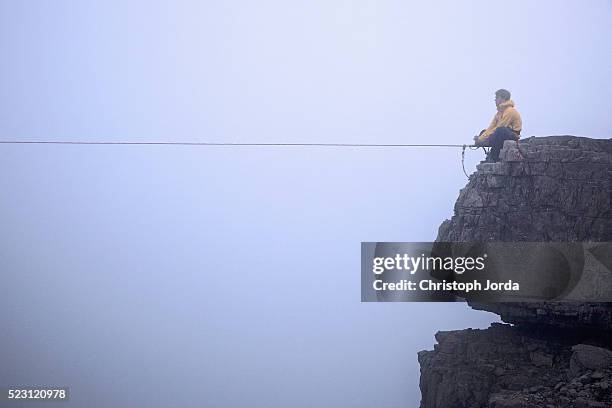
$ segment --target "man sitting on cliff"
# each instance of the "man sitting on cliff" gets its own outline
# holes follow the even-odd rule
[[[479,136],[474,137],[476,146],[487,146],[491,147],[489,154],[486,160],[488,162],[495,162],[499,161],[499,154],[505,140],[519,140],[522,124],[520,115],[514,106],[514,102],[510,99],[511,95],[509,91],[504,89],[498,89],[495,94],[495,102],[498,111],[495,115],[489,127],[481,132]]]

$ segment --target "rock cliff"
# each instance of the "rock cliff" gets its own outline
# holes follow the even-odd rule
[[[499,314],[506,324],[495,324],[484,330],[467,330],[437,333],[434,351],[420,351],[418,357],[421,368],[421,408],[584,407],[612,407],[612,303],[544,302],[522,302],[485,304],[471,302],[470,307]],[[611,254],[608,246],[599,243],[612,241],[612,140],[599,140],[570,136],[550,136],[505,143],[499,163],[481,163],[456,201],[453,218],[442,222],[437,241],[469,242],[496,241],[531,241],[584,242],[592,262],[598,262],[607,270],[612,270]],[[591,278],[592,285],[612,285],[612,272]]]

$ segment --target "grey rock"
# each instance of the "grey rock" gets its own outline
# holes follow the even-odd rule
[[[439,230],[438,241],[612,241],[612,208],[610,196],[612,191],[610,173],[612,169],[612,140],[599,140],[567,136],[552,136],[517,142],[507,141],[500,156],[501,162],[480,164],[461,194],[455,206],[455,215]],[[521,152],[521,161],[508,160],[514,151]]]
[[[573,354],[572,354],[570,362],[570,369],[575,376],[587,370],[597,370],[601,369],[612,368],[612,351],[607,349],[585,344],[579,344],[572,347]]]
[[[420,387],[422,394],[421,408],[521,408],[612,407],[612,352],[607,348],[612,346],[612,303],[594,302],[521,302],[488,304],[469,301],[471,308],[497,313],[506,324],[493,324],[486,330],[462,330],[437,333],[434,350],[418,352],[421,369]],[[500,154],[501,162],[480,164],[460,193],[451,219],[444,221],[438,231],[437,241],[468,242],[506,241],[551,242],[585,242],[585,273],[589,273],[588,262],[612,268],[612,252],[605,242],[612,242],[612,139],[602,140],[570,136],[524,138],[521,142],[506,141]],[[595,287],[612,288],[612,276],[603,276],[592,273],[587,280]]]
[[[530,353],[530,357],[533,364],[540,367],[552,367],[553,363],[553,356],[547,354],[539,351],[535,351]]]

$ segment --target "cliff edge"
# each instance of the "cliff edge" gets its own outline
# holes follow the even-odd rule
[[[484,330],[464,330],[437,333],[434,351],[420,351],[418,357],[421,368],[420,386],[422,394],[421,408],[612,407],[612,303],[552,302],[472,303],[471,308],[498,313],[506,324],[495,324]],[[608,140],[569,136],[525,138],[518,143],[511,141],[505,143],[498,163],[481,163],[459,195],[452,219],[442,222],[436,241],[469,242],[497,241],[502,242],[530,241],[584,242],[587,262],[600,263],[598,270],[612,271],[612,256],[608,246],[599,243],[612,241],[612,138]],[[612,289],[612,273],[599,273],[586,280],[590,285]]]

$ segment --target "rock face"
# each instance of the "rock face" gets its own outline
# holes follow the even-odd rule
[[[517,142],[506,142],[500,156],[501,162],[480,164],[465,188],[461,190],[454,209],[455,213],[451,220],[444,221],[439,230],[438,241],[528,241],[532,242],[551,241],[612,241],[612,206],[610,198],[612,194],[612,140],[598,140],[568,136],[553,136],[542,138],[531,138]]]
[[[486,304],[469,302],[470,306],[477,310],[485,310],[498,314],[504,322],[525,326],[552,326],[572,330],[601,330],[606,331],[612,329],[612,304],[608,303],[549,302],[534,302],[492,303]]]
[[[421,351],[418,356],[421,367],[421,408],[582,407],[612,407],[612,303],[544,302],[517,302],[492,304],[470,303],[472,308],[497,313],[506,324],[495,324],[485,330],[467,330],[437,333],[434,351]],[[610,250],[599,248],[597,242],[612,242],[612,140],[599,140],[569,136],[552,136],[505,143],[499,163],[481,163],[459,196],[451,220],[444,221],[439,230],[437,241],[469,242],[498,241],[528,241],[589,242],[596,260],[610,268]]]
[[[493,324],[489,329],[440,332],[435,336],[438,343],[433,351],[421,351],[418,356],[422,374],[420,384],[423,397],[421,407],[471,408],[482,407],[498,408],[505,407],[521,408],[544,407],[612,407],[612,352],[605,347],[583,344],[584,338],[578,333],[567,333],[560,329],[534,330],[502,324]]]

